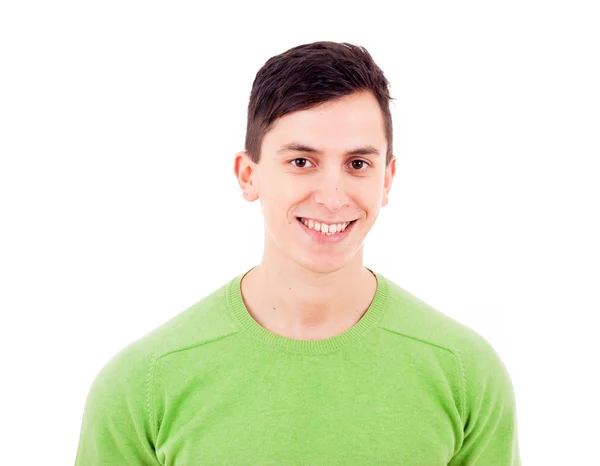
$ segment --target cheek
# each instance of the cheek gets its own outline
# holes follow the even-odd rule
[[[268,198],[267,197],[263,198],[263,213],[267,221],[272,224],[278,224],[289,223],[293,216],[294,207],[297,203],[294,198],[281,192],[272,192]]]
[[[367,219],[372,220],[377,216],[382,206],[383,196],[381,192],[374,190],[369,193],[365,192],[361,193],[355,200],[357,207],[362,213],[362,214],[367,216]]]
[[[364,183],[363,185],[359,186],[351,191],[352,199],[356,200],[356,203],[366,208],[371,207],[376,204],[380,198],[380,191],[375,184]]]
[[[293,208],[308,198],[311,192],[309,184],[300,180],[296,180],[292,177],[285,180],[287,181],[272,191],[272,197],[273,203],[277,205],[279,208],[288,209]]]

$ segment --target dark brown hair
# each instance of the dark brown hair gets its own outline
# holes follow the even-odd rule
[[[381,107],[387,144],[386,167],[392,157],[392,143],[393,131],[389,101],[394,100],[389,93],[389,82],[365,48],[347,43],[322,41],[297,46],[269,59],[258,72],[253,83],[249,101],[245,149],[253,162],[258,163],[263,139],[277,119],[289,113],[302,110],[364,90],[372,92]]]

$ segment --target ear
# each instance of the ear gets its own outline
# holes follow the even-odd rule
[[[248,201],[252,202],[259,198],[253,178],[256,165],[250,158],[246,151],[240,151],[235,155],[234,162],[234,174],[242,190],[244,198]]]
[[[395,163],[397,158],[393,155],[389,164],[386,169],[384,177],[384,181],[382,202],[382,206],[386,206],[388,203],[388,196],[396,171]]]

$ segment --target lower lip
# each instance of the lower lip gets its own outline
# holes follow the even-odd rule
[[[356,222],[356,220],[349,224],[346,229],[333,235],[329,236],[325,235],[307,227],[297,218],[296,217],[297,221],[302,228],[311,238],[315,242],[319,244],[333,244],[338,243],[342,241],[348,236],[349,232],[353,227]]]

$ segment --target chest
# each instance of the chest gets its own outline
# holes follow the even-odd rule
[[[325,464],[382,465],[392,464],[415,465],[446,465],[451,458],[460,434],[460,421],[453,397],[453,387],[443,376],[428,374],[408,367],[395,373],[380,373],[377,366],[363,367],[350,360],[324,366],[314,360],[305,360],[294,367],[284,364],[267,367],[260,373],[231,370],[209,376],[203,374],[163,386],[164,404],[161,409],[157,453],[164,466],[246,464],[275,465]]]

